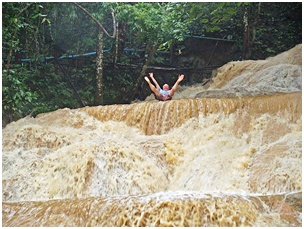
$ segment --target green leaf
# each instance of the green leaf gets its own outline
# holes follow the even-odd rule
[[[41,22],[42,24],[49,19],[46,18],[43,18]]]
[[[231,8],[226,8],[225,11],[225,13],[228,13],[230,15],[235,15],[236,14],[236,10],[235,9],[230,7]]]
[[[200,23],[204,23],[203,24],[210,22],[209,21],[208,19],[202,19],[201,18]]]

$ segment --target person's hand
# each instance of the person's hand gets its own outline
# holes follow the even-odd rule
[[[184,75],[182,74],[183,75],[179,75],[178,80],[178,82],[180,82],[184,79]]]
[[[150,81],[148,77],[144,77],[144,79],[147,80],[145,81],[149,83]]]
[[[149,75],[152,79],[153,77],[153,73],[149,73]]]

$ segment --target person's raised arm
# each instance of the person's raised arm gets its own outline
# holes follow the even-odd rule
[[[156,87],[158,90],[160,88],[159,84],[158,84],[153,75],[153,73],[149,73],[149,75]]]
[[[179,75],[177,80],[173,87],[171,88],[169,96],[170,95],[172,97],[176,91],[180,82],[184,79],[184,75],[182,74],[183,75]]]

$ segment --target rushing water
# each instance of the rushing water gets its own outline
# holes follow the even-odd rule
[[[279,64],[268,64],[266,60],[258,63],[265,67],[249,67],[247,62],[228,63],[247,67],[232,76],[224,76],[220,69],[209,89],[191,87],[176,95],[176,99],[168,102],[148,101],[126,105],[118,105],[91,107],[72,110],[66,108],[34,117],[26,117],[10,124],[3,129],[2,184],[2,218],[3,226],[263,226],[301,226],[302,216],[302,109],[301,76],[301,63],[292,63],[288,58],[292,50],[281,55]],[[234,90],[234,96],[222,96],[225,90]],[[278,75],[277,69],[286,69],[285,74]],[[236,87],[247,83],[247,88]],[[252,69],[257,73],[250,76]],[[266,93],[267,85],[271,93]],[[253,81],[255,75],[259,80]]]

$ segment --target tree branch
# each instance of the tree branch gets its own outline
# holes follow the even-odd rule
[[[90,13],[84,8],[80,5],[78,3],[74,2],[74,4],[78,7],[85,13],[94,21],[96,22],[106,35],[110,37],[111,38],[115,38],[116,34],[116,29],[115,25],[116,25],[114,13],[113,8],[112,11],[111,15],[112,13],[113,25],[113,35],[110,35],[99,21]]]
[[[17,18],[19,16],[30,7],[33,3],[29,3],[29,5],[28,5],[19,12],[16,16]]]

